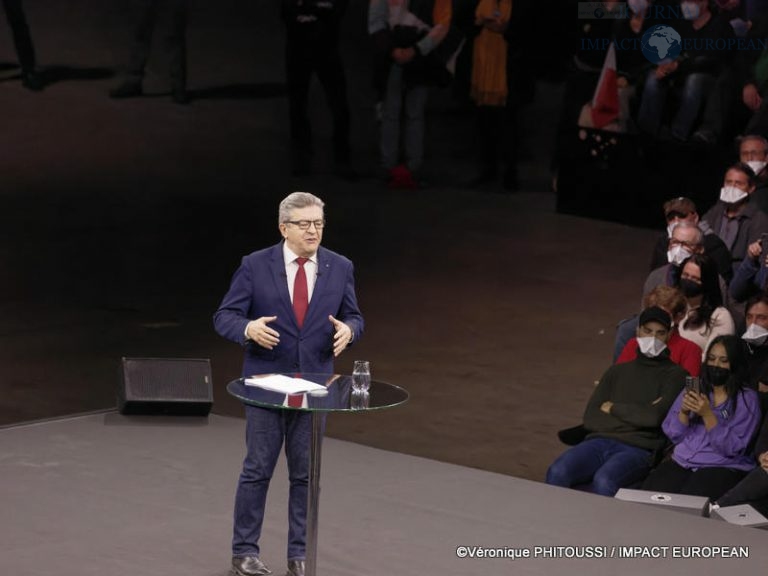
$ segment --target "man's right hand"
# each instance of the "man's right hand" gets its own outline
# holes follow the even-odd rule
[[[751,258],[756,260],[760,255],[762,251],[762,245],[760,240],[758,240],[753,243],[748,245],[748,249],[747,250],[748,254]]]
[[[246,334],[248,338],[260,346],[271,351],[279,342],[280,333],[268,326],[268,323],[275,321],[277,316],[261,317],[248,323],[246,330]]]

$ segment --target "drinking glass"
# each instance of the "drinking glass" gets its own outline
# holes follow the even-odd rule
[[[368,361],[360,360],[355,360],[352,374],[353,378],[353,390],[363,391],[367,392],[369,390],[371,377],[370,372],[370,364]]]

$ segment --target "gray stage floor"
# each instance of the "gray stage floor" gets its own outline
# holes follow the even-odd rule
[[[426,152],[433,185],[425,190],[391,191],[372,176],[378,163],[369,42],[365,34],[366,3],[351,3],[342,40],[349,80],[355,163],[364,178],[346,183],[328,175],[329,118],[321,91],[313,90],[312,113],[319,156],[314,176],[293,179],[288,172],[288,102],[284,96],[283,27],[272,4],[247,0],[196,1],[190,16],[190,87],[196,94],[191,106],[177,107],[161,94],[167,88],[160,48],[150,61],[147,90],[155,96],[125,101],[107,99],[113,68],[125,60],[131,26],[130,1],[38,0],[25,3],[42,67],[69,72],[39,93],[28,93],[9,71],[0,78],[0,105],[4,123],[0,135],[0,274],[0,425],[113,407],[121,356],[211,358],[216,414],[239,415],[242,408],[225,393],[226,382],[240,375],[242,349],[214,333],[211,318],[242,255],[280,240],[275,221],[278,201],[293,189],[313,191],[327,202],[328,225],[322,242],[355,261],[357,292],[367,325],[364,337],[335,364],[339,372],[350,372],[353,359],[370,359],[376,377],[404,386],[413,398],[400,412],[367,419],[340,419],[329,426],[329,436],[370,446],[536,480],[542,479],[549,463],[563,450],[555,432],[578,421],[595,381],[609,365],[615,322],[636,311],[656,232],[555,214],[555,195],[548,192],[550,155],[562,96],[559,86],[541,82],[534,101],[522,112],[521,193],[508,195],[463,187],[475,172],[474,117],[444,90],[431,92]],[[0,64],[12,58],[10,38],[0,32]]]
[[[685,574],[762,573],[768,559],[768,532],[551,487],[497,474],[328,439],[324,443],[318,574],[339,576],[399,574],[405,576],[483,574],[487,573],[543,575],[574,574]],[[109,412],[0,429],[0,562],[2,573],[17,576],[161,575],[166,576],[220,576],[227,572],[232,500],[243,449],[244,420],[213,415],[207,420],[123,416]],[[750,558],[728,559],[499,559],[457,558],[458,547],[517,548],[537,553],[536,547],[604,547],[609,556],[616,546],[660,546],[691,546],[746,546]],[[287,485],[286,470],[281,460],[270,491],[261,554],[279,575],[284,567]]]

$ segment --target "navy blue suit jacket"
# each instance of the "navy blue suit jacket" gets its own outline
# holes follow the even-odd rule
[[[333,373],[333,346],[334,326],[327,317],[331,315],[350,326],[356,342],[363,334],[364,322],[357,303],[354,285],[353,264],[349,259],[322,247],[317,251],[318,274],[303,326],[299,329],[290,299],[282,243],[254,252],[244,257],[219,308],[214,315],[214,325],[217,332],[226,338],[245,346],[245,356],[242,375],[247,376],[263,373],[282,372]],[[280,333],[280,343],[270,351],[245,338],[245,329],[249,321],[264,316],[278,316],[268,325]]]

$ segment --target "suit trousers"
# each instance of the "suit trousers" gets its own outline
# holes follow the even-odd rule
[[[259,541],[264,517],[268,487],[283,444],[287,459],[290,486],[289,492],[287,560],[304,559],[306,543],[306,520],[308,491],[309,459],[312,425],[312,415],[306,411],[269,409],[246,405],[246,443],[247,451],[237,489],[234,509],[233,556],[238,557],[260,555]]]
[[[2,0],[8,21],[9,25],[11,29],[19,63],[23,72],[33,71],[36,66],[36,57],[29,29],[22,5],[22,0]]]
[[[165,36],[165,44],[170,53],[170,76],[173,89],[185,89],[187,72],[186,61],[186,30],[188,7],[188,0],[136,0],[139,10],[139,15],[134,32],[127,68],[127,74],[130,79],[139,82],[143,79],[145,68],[150,55],[153,33],[162,5],[167,4],[170,15],[170,28]]]

